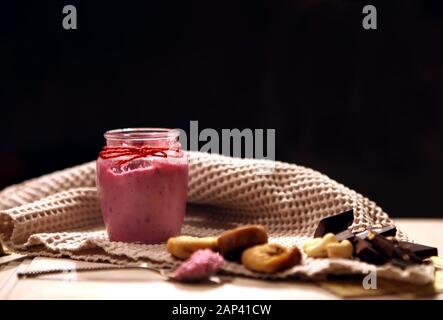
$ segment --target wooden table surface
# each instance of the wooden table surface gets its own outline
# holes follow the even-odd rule
[[[16,275],[17,271],[47,269],[51,268],[90,265],[94,264],[66,259],[35,258],[16,261],[0,266],[0,299],[191,299],[213,299],[217,300],[232,299],[338,299],[338,297],[314,284],[296,281],[274,282],[241,278],[237,278],[231,282],[220,285],[204,284],[191,285],[168,282],[163,280],[161,276],[152,271],[142,270],[116,270],[93,272],[84,272],[76,274],[66,274],[49,275],[35,279],[18,279]],[[443,253],[443,219],[396,219],[396,224],[413,239],[420,243],[438,247],[440,254]],[[396,298],[392,296],[384,296],[377,299]],[[435,298],[443,300],[443,293]]]

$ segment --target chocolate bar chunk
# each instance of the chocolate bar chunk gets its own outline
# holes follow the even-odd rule
[[[382,235],[376,234],[369,232],[368,239],[376,250],[384,256],[388,261],[397,266],[403,268],[410,265],[418,263],[422,263],[422,259],[416,255],[410,250],[406,248],[400,246],[398,240],[390,240]]]
[[[369,232],[367,239],[368,239],[376,250],[387,258],[392,259],[396,258],[404,260],[409,260],[409,256],[405,257],[406,253],[396,246],[394,242],[389,240],[382,235]]]
[[[438,250],[437,248],[423,245],[409,242],[405,241],[400,241],[399,243],[399,247],[403,249],[408,250],[411,252],[416,256],[421,259],[425,259],[430,257],[433,256],[438,256]]]
[[[376,233],[381,235],[387,237],[391,236],[394,237],[396,236],[397,230],[395,226],[386,226],[377,230]]]
[[[378,234],[382,235],[386,237],[391,236],[396,236],[397,230],[395,226],[384,226],[386,227],[378,228],[372,228],[374,229],[369,228],[366,230],[362,232],[356,234],[357,237],[364,239],[366,239],[368,235],[368,232],[371,231],[377,234]]]
[[[347,229],[352,223],[354,218],[353,211],[354,210],[351,210],[335,215],[324,218],[320,221],[314,234],[314,237],[321,237],[328,233],[332,233],[336,234]]]
[[[355,238],[354,246],[355,252],[355,256],[356,256],[361,260],[368,263],[376,265],[381,265],[387,262],[388,259],[386,258],[376,250],[374,248],[370,242],[362,239],[360,238]]]

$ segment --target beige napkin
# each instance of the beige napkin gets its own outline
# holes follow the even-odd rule
[[[375,225],[390,225],[394,223],[383,210],[370,200],[314,170],[293,164],[265,160],[232,158],[219,155],[195,152],[189,152],[189,174],[188,209],[182,233],[197,236],[216,235],[225,230],[242,224],[257,223],[265,225],[269,230],[271,241],[287,245],[299,245],[311,236],[321,218],[354,208],[355,219],[352,229],[356,230]],[[37,256],[68,257],[79,260],[124,263],[135,261],[144,261],[157,268],[172,269],[180,263],[168,254],[164,244],[154,245],[132,244],[109,241],[103,226],[95,184],[95,161],[85,164],[47,175],[7,188],[0,193],[0,231],[6,244],[14,250]],[[223,271],[231,274],[270,279],[299,277],[319,280],[330,274],[365,274],[370,266],[360,261],[341,259],[313,259],[304,257],[303,264],[273,276],[250,272],[237,263],[227,263]],[[403,270],[391,265],[376,267],[378,277],[418,284],[425,284],[434,281],[434,267],[430,265],[413,266]],[[406,239],[405,235],[400,232],[400,238]]]

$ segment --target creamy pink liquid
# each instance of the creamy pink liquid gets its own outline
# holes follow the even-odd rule
[[[165,242],[169,237],[179,235],[184,218],[186,206],[188,175],[188,166],[186,156],[182,158],[170,158],[150,157],[150,160],[135,160],[123,169],[117,168],[114,160],[97,159],[97,182],[101,202],[101,206],[104,222],[111,241],[138,242],[151,244]]]

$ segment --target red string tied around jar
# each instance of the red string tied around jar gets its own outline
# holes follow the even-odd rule
[[[117,163],[121,165],[136,159],[143,158],[149,156],[154,156],[166,158],[168,157],[166,151],[170,150],[170,148],[164,147],[151,147],[146,145],[141,147],[129,146],[124,146],[116,147],[104,146],[102,150],[99,155],[101,159],[110,159],[122,157],[126,156],[130,156],[130,158],[126,159],[119,160]]]

